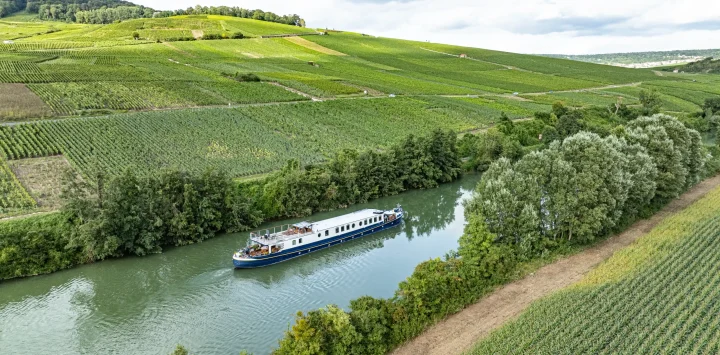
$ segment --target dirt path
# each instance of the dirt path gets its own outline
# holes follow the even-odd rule
[[[553,91],[553,93],[563,93],[576,92],[591,91],[604,90],[616,88],[629,87],[636,87],[642,84],[642,82],[632,82],[634,83],[618,84],[614,84],[596,87],[577,89],[567,90]],[[548,94],[548,92],[534,92],[532,93],[522,93],[521,95],[535,96],[540,95]],[[500,96],[508,96],[508,94],[500,94]]]
[[[534,301],[551,293],[579,281],[584,275],[598,264],[608,258],[615,252],[627,246],[640,237],[647,233],[664,219],[672,214],[685,208],[716,187],[720,186],[720,174],[697,185],[650,218],[636,222],[624,232],[610,238],[598,245],[579,253],[543,267],[522,279],[506,285],[460,312],[435,325],[413,340],[394,351],[393,355],[439,355],[460,354],[471,349],[475,342],[484,337],[490,332],[517,316]]]

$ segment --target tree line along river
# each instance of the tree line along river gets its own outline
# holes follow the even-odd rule
[[[51,274],[0,283],[0,349],[7,354],[33,354],[49,352],[56,354],[92,354],[115,353],[138,354],[169,354],[178,343],[198,354],[236,354],[243,348],[257,355],[268,354],[291,324],[297,311],[310,311],[332,303],[346,308],[351,300],[362,296],[391,297],[400,282],[410,275],[417,264],[430,258],[439,257],[456,247],[465,223],[462,202],[469,197],[480,176],[470,175],[458,181],[430,190],[412,191],[339,210],[316,214],[306,219],[319,220],[366,208],[387,209],[401,203],[408,215],[402,225],[357,240],[279,264],[260,269],[236,270],[232,268],[231,254],[246,243],[249,233],[224,235],[199,244],[170,249],[156,255],[108,260]],[[266,226],[296,222],[302,219],[272,222]]]

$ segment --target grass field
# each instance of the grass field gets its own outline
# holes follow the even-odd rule
[[[538,354],[621,353],[647,354],[668,353],[687,354],[720,352],[720,322],[717,317],[720,307],[719,298],[720,276],[716,271],[720,265],[720,250],[716,246],[720,238],[718,226],[720,211],[720,187],[716,189],[688,208],[665,220],[648,234],[631,246],[618,252],[590,273],[577,285],[536,302],[515,321],[493,333],[484,341],[480,342],[470,354],[487,354],[534,353]]]

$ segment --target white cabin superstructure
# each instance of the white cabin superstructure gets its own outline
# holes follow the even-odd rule
[[[326,239],[331,239],[344,234],[357,230],[366,228],[370,226],[383,224],[390,212],[376,209],[364,209],[352,213],[316,222],[309,222],[305,221],[301,222],[272,228],[251,233],[251,241],[265,247],[272,253],[284,250],[295,248],[311,242],[317,242]]]

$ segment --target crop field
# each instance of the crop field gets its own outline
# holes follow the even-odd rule
[[[383,38],[333,31],[329,35],[286,38],[258,38],[266,34],[314,32],[310,29],[239,18],[207,15],[152,19],[135,19],[107,25],[82,25],[38,22],[29,27],[27,35],[11,44],[0,45],[0,83],[27,84],[57,116],[83,115],[96,110],[139,110],[294,101],[305,99],[275,86],[250,83],[230,84],[226,77],[250,73],[316,97],[331,98],[359,95],[366,89],[375,95],[473,95],[547,93],[525,97],[524,109],[511,103],[509,108],[501,108],[498,100],[474,100],[476,105],[487,105],[487,112],[506,111],[516,116],[527,116],[528,112],[560,100],[572,106],[606,105],[616,100],[611,93],[549,93],[566,90],[591,90],[611,84],[641,83],[643,88],[656,88],[667,102],[667,111],[695,111],[701,101],[719,91],[718,82],[704,78],[693,83],[689,76],[668,75],[660,78],[651,71],[597,65],[567,60],[514,54],[480,49]],[[255,38],[227,40],[206,40],[153,43],[157,40],[197,35],[198,31],[205,33],[232,33],[238,31]],[[18,33],[18,22],[4,21],[0,23],[0,33]],[[624,93],[624,102],[635,104],[638,91]],[[141,34],[141,40],[131,40],[133,31]],[[470,58],[459,58],[458,54],[465,54]]]
[[[636,91],[634,96],[619,95],[613,92],[601,91],[575,92],[569,92],[548,94],[527,96],[522,96],[534,101],[549,104],[556,102],[561,102],[568,106],[581,107],[594,105],[595,106],[605,106],[616,103],[621,96],[622,98],[622,103],[629,105],[636,105],[640,103],[635,97],[640,91]]]
[[[32,208],[37,204],[30,196],[17,179],[9,167],[4,159],[0,157],[0,216],[14,211]]]
[[[559,59],[521,55],[480,49],[383,38],[343,32],[290,38],[259,38],[268,34],[316,32],[311,29],[246,19],[210,15],[131,20],[105,25],[84,25],[36,21],[23,29],[15,19],[0,20],[0,34],[13,35],[14,43],[0,45],[0,93],[7,93],[0,104],[0,121],[17,121],[64,117],[61,121],[0,127],[0,152],[10,160],[63,155],[71,166],[86,174],[94,168],[114,172],[133,165],[146,172],[171,165],[195,171],[218,166],[238,177],[272,171],[293,157],[314,163],[343,148],[376,148],[386,146],[411,131],[420,134],[438,127],[466,131],[489,126],[503,113],[514,119],[530,117],[537,111],[549,111],[553,102],[562,101],[571,107],[606,106],[622,95],[624,104],[636,105],[640,89],[656,88],[664,102],[663,111],[695,112],[704,98],[718,93],[720,81],[700,75],[656,75],[651,71],[604,66]],[[240,32],[250,38],[241,39],[174,41],[177,37]],[[249,77],[242,74],[255,74],[262,82],[242,82]],[[630,83],[636,86],[609,89],[605,86]],[[132,32],[139,32],[141,40],[132,40]],[[309,102],[310,95],[326,102]]]
[[[123,110],[136,110],[154,108],[163,108],[252,103],[296,101],[306,100],[303,97],[271,85],[260,83],[240,83],[228,80],[220,80],[212,82],[182,82],[174,83],[160,82],[144,83],[130,82],[126,83],[114,82],[68,83],[31,84],[30,88],[50,106],[57,115],[71,115],[84,110],[102,109]]]
[[[36,95],[23,84],[0,84],[0,111],[0,121],[10,121],[21,120],[27,118],[40,117],[40,118],[52,115],[50,108],[45,104],[41,98]]]
[[[20,183],[30,195],[40,209],[45,210],[53,210],[61,207],[62,203],[61,196],[62,192],[64,172],[71,168],[67,160],[61,155],[48,157],[32,158],[9,161],[8,164]]]
[[[16,159],[52,155],[61,153],[76,167],[86,173],[98,169],[113,173],[125,167],[133,166],[143,171],[151,171],[162,167],[175,166],[192,171],[201,171],[209,167],[226,169],[236,176],[242,176],[268,172],[279,168],[289,159],[296,158],[306,163],[318,161],[344,148],[376,148],[394,143],[411,131],[417,134],[426,133],[438,127],[464,131],[486,126],[493,119],[463,106],[445,102],[445,110],[437,110],[439,99],[429,98],[423,100],[407,98],[390,99],[363,99],[280,105],[136,113],[93,118],[76,118],[57,121],[45,121],[0,128],[0,147],[9,158]]]
[[[470,354],[525,353],[611,354],[618,353],[649,354],[667,353],[682,354],[715,354],[720,352],[720,319],[716,316],[720,311],[720,275],[717,271],[720,266],[720,249],[716,247],[720,237],[720,187],[684,210],[667,219],[633,245],[617,253],[585,277],[579,284],[534,303],[515,321],[493,333],[484,341],[480,342]]]

